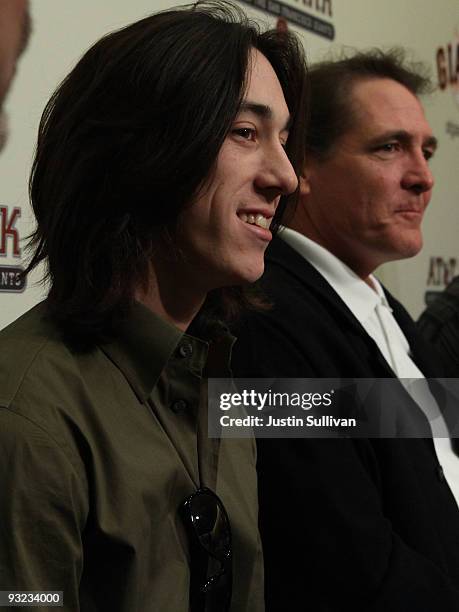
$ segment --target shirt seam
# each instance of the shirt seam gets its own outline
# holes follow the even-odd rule
[[[11,398],[11,399],[4,398],[0,398],[0,406],[5,408],[9,408],[14,402],[21,389],[25,379],[30,370],[41,353],[46,347],[50,343],[50,339],[44,339],[41,345],[40,345],[32,359],[24,369],[21,375],[16,388]]]
[[[83,486],[87,491],[87,481],[81,476],[80,472],[76,467],[71,459],[68,455],[66,451],[52,435],[44,428],[39,424],[29,417],[15,410],[11,407],[0,404],[0,410],[4,410],[13,415],[25,420],[45,434],[48,439],[52,441],[55,446],[60,450]]]

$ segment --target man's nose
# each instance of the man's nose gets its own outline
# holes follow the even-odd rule
[[[423,193],[432,189],[434,185],[434,178],[428,162],[425,158],[423,152],[416,153],[411,159],[409,167],[403,177],[402,185],[405,189],[409,189],[416,193]]]
[[[280,143],[276,143],[265,153],[263,162],[257,177],[256,182],[257,188],[264,191],[272,191],[273,196],[283,195],[287,195],[294,192],[297,188],[298,184],[298,178],[289,159],[286,151]]]

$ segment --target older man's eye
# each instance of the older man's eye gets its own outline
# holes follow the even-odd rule
[[[379,147],[380,150],[390,153],[395,151],[398,150],[398,143],[394,142],[389,142],[391,143],[385,143]]]

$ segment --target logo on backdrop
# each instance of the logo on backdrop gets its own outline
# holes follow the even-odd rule
[[[449,136],[453,139],[459,137],[459,123],[451,122],[453,121],[448,121],[446,124],[446,131]]]
[[[0,208],[0,257],[4,257],[19,258],[21,255],[19,231],[16,226],[17,221],[21,216],[21,211],[20,207],[9,207],[1,205]],[[20,266],[8,265],[1,265],[0,259],[0,292],[23,292],[26,286],[26,278],[21,275],[24,269]]]
[[[436,54],[437,77],[440,90],[450,92],[459,108],[459,29],[456,29],[456,32],[451,41],[437,49]],[[459,122],[450,120],[446,124],[445,128],[447,133],[451,139],[459,138]]]
[[[333,41],[335,37],[335,32],[334,25],[328,21],[326,21],[321,17],[332,18],[333,14],[332,9],[332,0],[288,0],[286,3],[279,0],[240,0],[244,3],[271,15],[278,18],[277,26],[279,30],[286,30],[289,22],[319,36]],[[313,13],[305,12],[304,7],[312,9]]]
[[[459,28],[457,28],[452,40],[444,45],[439,47],[436,52],[437,79],[440,90],[450,92],[459,108]],[[459,137],[459,122],[449,120],[446,124],[446,133],[453,139]]]
[[[444,257],[431,256],[429,260],[429,264],[426,284],[427,288],[425,295],[425,302],[428,306],[437,296],[453,279],[458,273],[458,259],[455,257],[444,258]]]

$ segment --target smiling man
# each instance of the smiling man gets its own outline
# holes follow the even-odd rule
[[[371,52],[313,66],[310,72],[312,110],[306,143],[307,149],[299,204],[267,252],[267,269],[262,283],[274,306],[271,310],[246,316],[233,353],[233,372],[240,377],[394,378],[403,406],[415,410],[428,432],[429,426],[422,412],[433,409],[445,438],[428,439],[259,440],[260,523],[266,562],[266,610],[284,610],[287,596],[290,610],[312,609],[316,612],[357,610],[403,612],[407,610],[452,612],[459,609],[459,511],[448,481],[459,498],[459,459],[452,451],[444,423],[424,378],[443,375],[439,363],[421,339],[406,311],[381,285],[372,273],[383,263],[416,255],[422,246],[421,222],[434,185],[429,163],[437,144],[418,97],[430,85],[426,79],[406,64],[398,53]],[[422,402],[415,390],[422,386]]]
[[[302,112],[305,78],[304,59],[295,38],[271,32],[262,33],[232,4],[199,4],[153,15],[101,39],[86,53],[50,99],[42,119],[31,181],[31,198],[37,221],[29,270],[44,262],[49,289],[47,298],[0,334],[0,591],[62,591],[64,611],[108,610],[112,612],[263,611],[263,568],[258,530],[254,442],[250,440],[216,440],[207,437],[206,376],[229,376],[228,361],[233,340],[223,322],[245,302],[243,292],[232,286],[250,283],[262,275],[273,215],[298,185],[295,170],[303,161]]]

